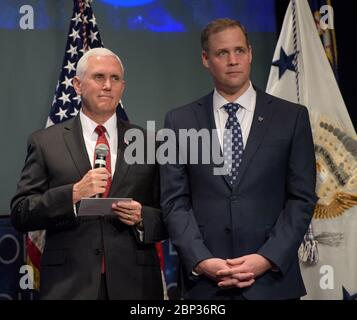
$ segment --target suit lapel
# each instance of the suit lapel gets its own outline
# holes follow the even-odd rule
[[[271,122],[272,110],[271,101],[270,97],[263,92],[257,89],[257,94],[255,110],[253,118],[252,124],[249,135],[244,152],[242,162],[240,166],[237,181],[234,185],[234,190],[238,187],[250,163],[253,156],[259,147]]]
[[[122,121],[118,119],[117,123],[118,129],[118,143],[117,158],[115,166],[115,171],[112,182],[111,188],[109,193],[109,197],[111,197],[120,184],[124,179],[130,167],[126,162],[124,158],[124,154],[126,146],[124,139],[125,131],[129,128],[126,128],[126,125]]]
[[[207,129],[210,131],[210,135],[212,142],[210,145],[206,145],[208,149],[206,150],[211,150],[211,157],[210,161],[212,168],[212,172],[216,165],[213,161],[212,152],[212,148],[213,144],[220,146],[219,138],[218,138],[216,125],[214,116],[213,107],[213,92],[200,100],[199,99],[198,105],[201,107],[195,109],[195,113],[196,119],[199,125],[198,129]],[[232,187],[226,175],[222,175],[223,180],[225,181],[230,188]],[[222,158],[222,151],[220,147],[220,155]],[[204,110],[201,110],[203,106]]]
[[[66,145],[72,158],[75,165],[79,172],[82,178],[88,171],[92,169],[91,166],[86,149],[84,140],[79,115],[72,120],[69,120],[64,127],[63,137]]]
[[[204,97],[197,102],[198,108],[195,108],[195,116],[198,123],[198,130],[205,129],[211,130],[216,128],[213,111],[213,91],[212,93]]]

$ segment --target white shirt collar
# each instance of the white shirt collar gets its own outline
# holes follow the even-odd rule
[[[234,101],[232,102],[237,103],[240,105],[245,109],[249,111],[254,111],[254,105],[252,105],[253,98],[255,100],[256,91],[253,87],[252,83],[250,81],[250,84],[247,90],[239,97]],[[222,106],[230,102],[221,95],[219,94],[216,88],[214,89],[213,100],[213,105],[214,111],[217,111],[222,108]]]
[[[98,125],[98,124],[83,113],[82,108],[80,111],[80,119],[82,127],[83,133],[83,134],[96,140],[97,139],[97,135],[95,132],[95,130]],[[115,112],[103,125],[106,129],[109,139],[117,134],[117,117]]]

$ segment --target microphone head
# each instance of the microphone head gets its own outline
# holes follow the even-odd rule
[[[100,143],[102,144],[98,144],[95,148],[95,153],[97,157],[103,157],[105,158],[108,154],[109,150],[108,145]]]

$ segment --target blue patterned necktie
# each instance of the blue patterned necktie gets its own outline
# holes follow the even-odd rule
[[[225,163],[225,167],[228,168],[228,178],[231,185],[235,183],[237,179],[239,167],[242,160],[243,152],[244,150],[242,133],[241,128],[236,115],[237,110],[240,108],[240,105],[236,103],[228,103],[223,106],[228,114],[228,118],[225,127],[223,138],[223,148]]]

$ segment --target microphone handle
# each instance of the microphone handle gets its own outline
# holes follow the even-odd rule
[[[94,166],[95,170],[97,168],[107,167],[105,165],[106,157],[104,156],[97,156],[95,160],[95,164]],[[96,193],[95,198],[101,198],[102,196],[102,194],[97,194]]]

